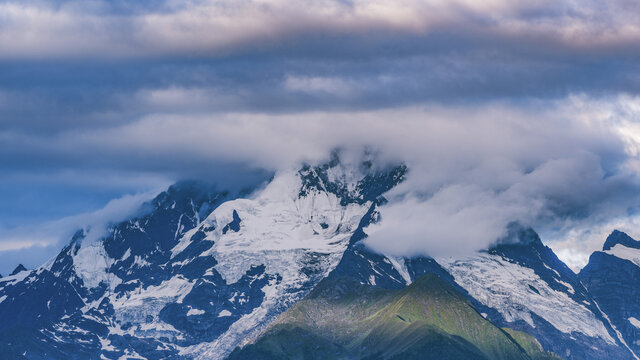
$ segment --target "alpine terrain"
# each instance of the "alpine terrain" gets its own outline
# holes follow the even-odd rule
[[[34,270],[21,266],[0,280],[0,358],[5,359],[478,359],[637,359],[640,349],[640,243],[617,231],[607,239],[602,252],[593,253],[589,265],[578,275],[561,262],[532,229],[514,223],[509,226],[507,235],[492,247],[467,258],[399,258],[377,253],[363,245],[368,224],[384,221],[378,210],[386,204],[385,194],[403,181],[410,171],[404,164],[380,166],[369,157],[355,165],[343,161],[336,152],[328,162],[275,173],[269,180],[242,191],[232,191],[197,181],[178,182],[143,206],[135,217],[110,226],[104,234],[88,229],[79,230],[57,256]]]

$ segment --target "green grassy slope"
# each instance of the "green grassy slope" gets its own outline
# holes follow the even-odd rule
[[[538,342],[536,338],[531,335],[527,333],[507,328],[503,328],[526,352],[530,356],[532,360],[562,360],[562,358],[552,353],[546,352],[543,350],[542,345]]]
[[[553,359],[533,356],[543,355],[542,348],[535,348],[535,339],[526,337],[523,333],[510,333],[495,326],[480,315],[455,289],[435,275],[428,273],[403,290],[386,290],[362,285],[349,279],[321,282],[312,293],[283,314],[255,343],[234,351],[230,356],[230,360],[254,359],[258,360],[293,359],[384,359],[403,360],[422,359],[445,360],[449,359],[484,360]]]

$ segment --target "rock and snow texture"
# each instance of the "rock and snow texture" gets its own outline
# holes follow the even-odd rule
[[[0,315],[5,321],[0,326],[0,336],[12,341],[11,353],[1,355],[36,358],[44,353],[52,359],[114,359],[128,357],[152,359],[185,358],[222,359],[234,348],[249,340],[278,315],[306,294],[337,265],[364,217],[370,213],[379,196],[402,180],[406,168],[401,166],[381,171],[370,169],[366,164],[356,169],[346,168],[335,157],[329,164],[276,174],[266,186],[255,191],[250,198],[242,198],[199,183],[183,183],[173,186],[148,204],[141,215],[111,227],[106,235],[98,240],[81,230],[57,257],[35,271],[24,271],[0,280]],[[11,335],[17,327],[24,331],[23,337]]]
[[[596,318],[591,310],[587,308],[588,303],[578,303],[569,297],[570,292],[554,290],[531,269],[511,262],[499,256],[487,254],[460,260],[452,259],[436,259],[439,263],[453,275],[459,285],[466,289],[471,296],[483,304],[500,312],[507,323],[523,321],[533,328],[537,326],[532,316],[537,315],[549,322],[552,326],[563,333],[580,333],[589,337],[599,338],[607,343],[614,345],[616,342],[600,319]],[[567,284],[568,289],[573,289]]]
[[[236,346],[255,336],[280,313],[300,299],[336,266],[346,248],[353,233],[370,206],[370,202],[341,204],[341,199],[335,194],[315,188],[300,197],[301,179],[295,172],[278,174],[270,184],[252,199],[239,199],[224,203],[203,221],[199,228],[204,232],[204,241],[214,242],[209,249],[200,254],[201,257],[213,256],[217,262],[215,269],[229,285],[237,283],[252,267],[263,266],[265,273],[277,276],[276,280],[268,282],[261,290],[264,294],[262,304],[253,311],[240,317],[232,326],[232,330],[210,342],[201,343],[182,349],[183,354],[193,354],[204,359],[220,359]],[[185,236],[176,248],[187,248],[192,240]],[[226,231],[227,225],[233,222],[239,223],[234,230]],[[230,315],[229,310],[221,310],[216,316],[225,317]],[[235,293],[231,296],[243,296]]]
[[[605,250],[604,253],[611,255],[620,259],[627,260],[631,262],[636,266],[640,266],[640,249],[632,248],[627,247],[621,244],[617,244],[609,250]]]
[[[568,359],[601,358],[613,356],[620,359],[634,359],[634,355],[624,339],[606,314],[602,312],[596,299],[592,297],[572,271],[556,257],[548,247],[544,246],[531,230],[512,230],[511,236],[524,237],[530,239],[520,243],[515,242],[499,245],[487,252],[463,259],[443,258],[437,260],[454,278],[456,283],[462,287],[477,304],[478,309],[488,314],[488,318],[498,325],[525,331],[537,337],[544,347]]]
[[[611,233],[606,240],[602,251],[597,251],[592,254],[587,265],[583,268],[579,274],[580,279],[623,336],[627,343],[636,353],[640,355],[640,321],[636,320],[640,318],[640,242],[633,239],[626,234],[616,230]]]
[[[137,217],[112,226],[102,238],[80,230],[58,256],[36,270],[19,269],[16,274],[0,279],[0,338],[11,347],[0,345],[0,357],[39,359],[45,354],[50,359],[117,359],[121,358],[168,359],[223,359],[231,350],[252,340],[281,313],[304,296],[324,277],[351,276],[370,286],[399,289],[426,272],[436,273],[465,295],[481,314],[497,325],[529,332],[547,349],[569,359],[634,359],[631,350],[640,351],[640,266],[640,246],[633,239],[617,234],[580,274],[580,279],[541,243],[533,231],[520,228],[511,229],[513,238],[490,250],[467,258],[445,259],[385,257],[364,247],[366,225],[380,220],[377,207],[384,202],[380,196],[404,179],[405,166],[373,169],[369,163],[347,168],[335,157],[327,164],[278,173],[265,185],[244,198],[202,183],[179,183],[152,200]]]

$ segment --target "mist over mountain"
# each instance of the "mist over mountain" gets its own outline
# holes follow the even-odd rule
[[[2,0],[0,8],[0,359],[292,360],[296,359],[377,360],[445,359],[510,360],[640,359],[640,242],[640,6],[637,1],[411,0],[202,0],[186,1],[160,0]]]
[[[604,244],[605,259],[625,259],[606,262],[597,251],[579,276],[563,263],[530,227],[516,221],[509,222],[493,241],[476,240],[477,249],[427,254],[404,248],[412,240],[399,231],[386,247],[370,242],[377,234],[384,231],[388,208],[400,208],[404,203],[393,199],[411,183],[412,168],[403,163],[384,161],[370,151],[353,158],[336,151],[326,161],[276,173],[239,191],[200,181],[180,181],[143,204],[126,219],[110,223],[105,229],[85,228],[76,232],[56,257],[32,270],[20,266],[0,281],[1,355],[13,359],[116,359],[123,358],[172,359],[292,359],[296,358],[413,359],[424,351],[454,359],[601,359],[605,357],[636,359],[638,341],[633,292],[620,291],[614,301],[609,296],[620,281],[602,280],[618,271],[628,273],[640,265],[633,256],[637,241],[616,230]],[[425,237],[424,245],[435,244],[436,239]],[[443,237],[436,241],[451,242],[451,238]],[[618,303],[628,304],[621,313]]]

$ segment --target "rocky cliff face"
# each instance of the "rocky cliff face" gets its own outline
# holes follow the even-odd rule
[[[465,259],[437,259],[478,304],[477,308],[496,324],[529,333],[537,338],[545,348],[567,359],[605,358],[630,359],[634,356],[598,304],[573,271],[560,261],[550,248],[543,245],[538,236],[533,230],[512,225],[506,238],[485,253]]]
[[[640,353],[640,242],[633,239],[626,234],[616,230],[610,234],[606,240],[602,251],[593,252],[588,263],[579,274],[579,278],[586,287],[617,329],[622,335],[627,343],[636,353]]]

